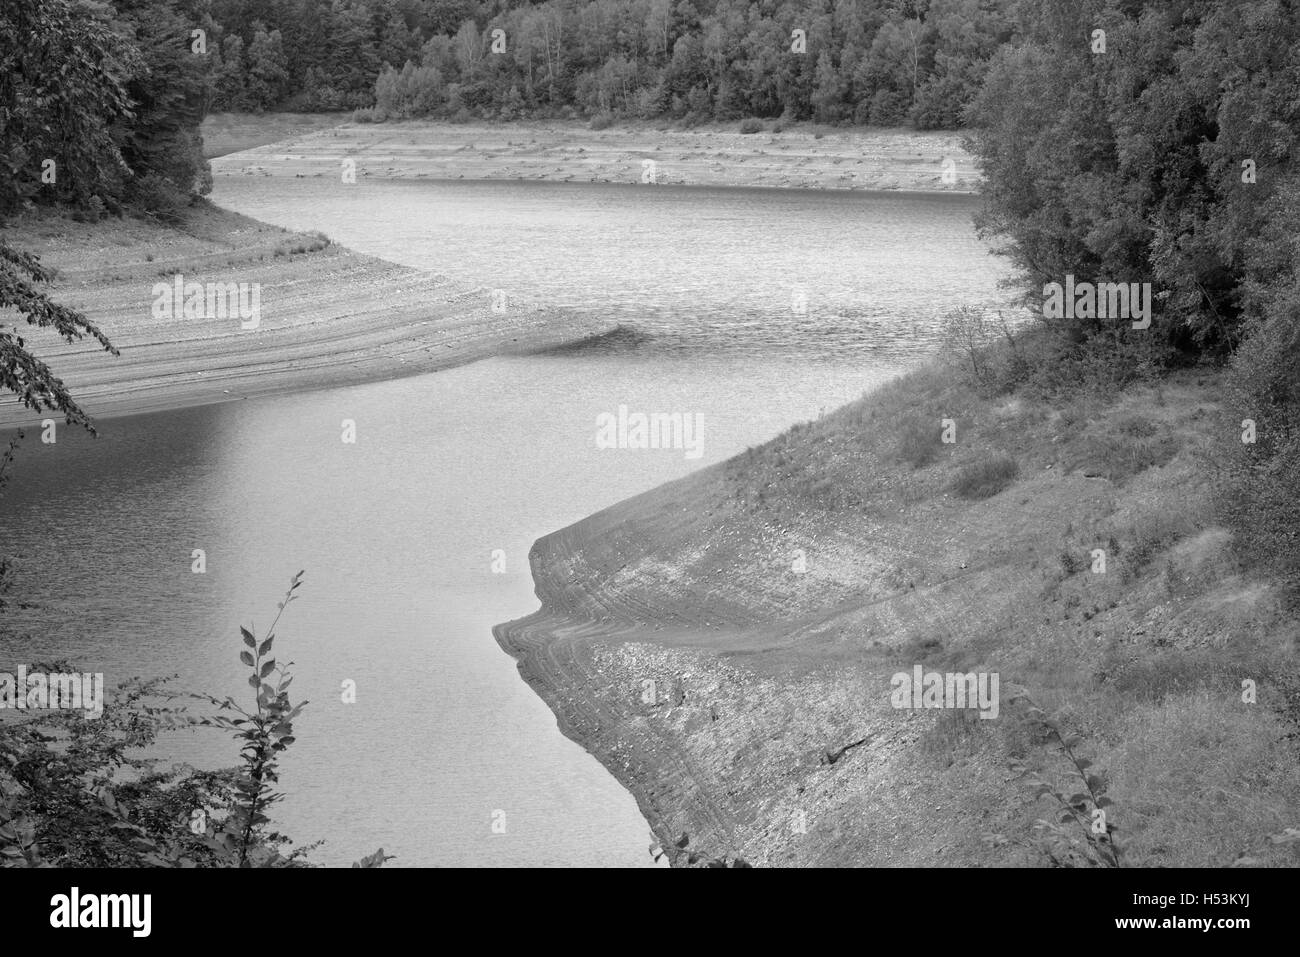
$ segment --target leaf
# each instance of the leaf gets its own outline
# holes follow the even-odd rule
[[[1106,786],[1104,779],[1096,775],[1087,775],[1087,785],[1095,792],[1105,790]]]
[[[273,672],[275,668],[275,659],[271,659],[263,664],[260,674],[260,678],[265,678]]]
[[[248,650],[242,650],[240,653],[240,662],[247,666],[254,666],[254,657]]]
[[[255,637],[246,629],[241,626],[240,629],[245,645],[249,648],[255,648],[257,643]]]
[[[1076,761],[1077,767],[1081,770],[1085,770],[1093,765],[1092,761],[1086,758],[1081,758]]]
[[[266,655],[272,647],[273,637],[268,637],[257,650],[257,653],[259,657]]]
[[[379,848],[376,852],[361,859],[361,861],[352,863],[352,867],[361,868],[377,868],[382,866],[387,857],[384,853],[383,848]]]
[[[260,680],[257,675],[250,675],[248,679],[248,684],[252,687],[257,688],[260,682]]]

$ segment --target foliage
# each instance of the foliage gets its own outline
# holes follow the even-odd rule
[[[961,467],[952,483],[952,487],[955,493],[964,498],[977,499],[989,498],[1003,491],[1013,483],[1019,474],[1019,467],[1015,459],[1004,455],[990,455],[982,457],[975,462]]]
[[[41,198],[84,205],[95,195],[106,199],[120,195],[129,172],[114,131],[115,124],[132,118],[128,81],[144,67],[138,52],[114,30],[101,11],[65,0],[7,0],[0,8],[0,219],[13,214],[21,205]]]
[[[276,789],[279,756],[294,742],[293,721],[305,705],[289,703],[290,662],[280,665],[270,655],[279,618],[302,583],[302,572],[294,576],[273,624],[261,641],[243,627],[240,660],[251,668],[249,683],[255,690],[255,710],[246,711],[231,698],[191,695],[216,706],[217,713],[197,718],[171,703],[178,698],[164,679],[126,681],[98,719],[88,720],[78,711],[53,710],[30,713],[24,720],[0,723],[0,866],[300,867],[313,846],[288,851],[289,839],[271,828],[267,810],[283,797]],[[228,729],[241,744],[239,768],[204,772],[184,765],[163,768],[159,759],[139,756],[165,731],[200,726]],[[32,670],[67,673],[75,670],[68,662],[34,663]],[[380,849],[352,866],[378,867],[391,858]]]
[[[898,425],[896,453],[899,458],[915,469],[930,464],[937,456],[941,447],[941,428],[937,419],[917,412],[910,412],[901,418]]]
[[[252,670],[247,682],[254,690],[256,711],[246,711],[229,696],[223,699],[204,697],[221,712],[234,711],[239,717],[229,717],[222,713],[200,719],[200,723],[228,730],[241,745],[242,769],[235,783],[240,798],[222,826],[210,839],[242,867],[268,863],[268,858],[259,859],[259,852],[267,852],[261,838],[269,820],[266,811],[284,796],[270,787],[278,781],[278,755],[294,742],[292,723],[307,702],[290,705],[287,688],[293,679],[288,671],[291,661],[281,665],[270,655],[275,637],[275,629],[285,609],[295,598],[294,592],[301,586],[302,575],[301,571],[291,579],[290,587],[264,640],[259,641],[248,629],[240,628],[245,649],[240,652],[240,661]]]
[[[695,121],[776,118],[897,125],[910,119],[925,127],[961,125],[964,108],[976,93],[994,48],[1011,34],[1004,0],[931,0],[927,3],[897,3],[892,0],[840,0],[830,5],[794,1],[769,5],[740,0],[705,0],[692,4],[661,0],[554,0],[511,6],[458,0],[390,3],[385,0],[274,0],[252,9],[240,0],[213,0],[207,21],[218,51],[214,108],[224,110],[339,110],[374,105],[386,116],[433,115],[453,118],[463,110],[480,117],[563,116],[571,109],[586,115],[649,119],[664,116]],[[280,85],[260,82],[259,69],[287,76]],[[794,52],[792,32],[803,29],[807,50]],[[393,74],[405,74],[402,93],[394,99]],[[496,30],[504,31],[504,51],[491,47]],[[414,113],[389,109],[395,101]]]
[[[193,20],[176,9],[172,3],[161,0],[116,0],[115,6],[125,21],[121,28],[139,52],[146,68],[133,76],[127,86],[134,118],[119,131],[123,159],[133,174],[125,194],[130,207],[168,222],[177,222],[194,197],[211,191],[211,174],[203,153],[199,131],[209,96],[208,67],[203,57],[192,52],[190,37]]]
[[[7,307],[16,310],[30,325],[52,329],[69,344],[88,335],[114,356],[119,354],[104,334],[81,313],[53,302],[36,284],[52,282],[53,272],[42,266],[36,257],[12,248],[0,240],[0,309]],[[27,349],[23,337],[0,324],[0,387],[16,394],[23,405],[39,414],[45,409],[60,412],[69,424],[78,424],[94,432],[89,418],[46,364]]]
[[[1017,40],[994,53],[985,81],[966,114],[973,131],[970,143],[983,171],[985,207],[978,220],[983,235],[1003,240],[1028,301],[1037,306],[1043,285],[1066,280],[1152,284],[1152,328],[1133,330],[1128,322],[1098,317],[1053,320],[1073,344],[1096,342],[1108,353],[1121,356],[1156,346],[1156,359],[1165,364],[1197,355],[1224,356],[1239,342],[1249,320],[1263,316],[1276,284],[1295,274],[1287,230],[1295,222],[1286,198],[1296,181],[1295,153],[1300,139],[1300,65],[1293,53],[1300,41],[1300,17],[1292,0],[1248,0],[1232,4],[1196,0],[1175,4],[1132,4],[1099,0],[1051,0],[1017,5]],[[1093,30],[1104,30],[1105,52],[1094,49]]]
[[[25,434],[22,430],[18,430],[9,440],[0,456],[0,490],[3,490],[9,479],[9,470],[12,465],[14,456]],[[11,575],[13,568],[12,562],[8,557],[0,556],[0,612],[4,611],[10,603],[5,596],[9,593],[12,584]]]
[[[1217,470],[1218,509],[1235,535],[1240,552],[1274,571],[1294,591],[1300,588],[1300,385],[1295,372],[1300,363],[1300,283],[1296,284],[1253,329],[1234,359],[1228,375],[1224,414],[1210,460]]]
[[[1042,818],[1035,825],[1036,837],[1032,845],[1056,867],[1091,866],[1122,867],[1123,855],[1115,834],[1118,829],[1111,817],[1113,802],[1106,794],[1108,783],[1105,772],[1088,773],[1094,762],[1076,752],[1083,739],[1077,735],[1063,733],[1058,719],[1044,712],[1023,692],[1017,692],[1007,702],[1011,705],[1024,704],[1024,718],[1042,734],[1054,740],[1083,787],[1067,795],[1069,788],[1048,781],[1030,771],[1023,762],[1016,761],[1010,766],[1034,792],[1035,799],[1050,795],[1059,806],[1054,819]],[[1000,835],[991,835],[985,839],[994,844],[1004,843],[1007,839]]]
[[[960,306],[948,313],[943,320],[942,331],[944,347],[956,357],[963,368],[968,367],[972,383],[982,389],[995,388],[1002,383],[996,366],[997,354],[990,348],[994,343],[1005,342],[1011,359],[1018,360],[1019,355],[1016,340],[1003,314],[999,312],[995,314],[975,306]],[[1013,376],[1020,370],[1010,370]]]
[[[0,171],[0,219],[30,204],[66,204],[87,218],[128,209],[174,221],[183,206],[210,189],[211,181],[198,130],[209,96],[208,64],[191,50],[189,36],[194,19],[178,10],[176,0],[116,0],[112,7],[61,0],[10,0],[0,8]]]

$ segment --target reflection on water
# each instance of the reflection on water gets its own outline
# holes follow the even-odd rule
[[[492,640],[491,625],[536,608],[526,556],[534,539],[617,501],[762,442],[787,426],[855,397],[900,369],[919,349],[896,322],[854,326],[853,310],[886,315],[885,303],[850,297],[849,289],[899,293],[899,316],[933,316],[948,294],[924,290],[923,264],[947,243],[959,268],[938,270],[956,299],[984,297],[996,277],[964,224],[965,200],[751,191],[681,190],[486,184],[370,184],[353,193],[322,183],[221,182],[219,201],[281,224],[318,229],[356,248],[487,285],[529,290],[565,305],[617,312],[626,322],[619,335],[546,356],[504,359],[392,382],[101,422],[97,441],[64,429],[53,447],[28,434],[0,512],[0,553],[18,557],[19,593],[41,606],[10,617],[39,638],[0,649],[4,661],[67,656],[107,678],[178,672],[185,687],[225,694],[241,689],[237,624],[267,625],[291,574],[306,568],[306,584],[281,625],[278,653],[297,662],[296,693],[310,700],[284,767],[279,823],[299,841],[329,839],[315,859],[341,865],[381,845],[402,864],[649,864],[647,828],[629,795],[595,761],[559,734],[552,716]],[[687,459],[680,450],[597,449],[596,417],[623,404],[635,411],[694,414],[701,423],[703,458]],[[167,742],[174,755],[197,764],[231,764],[232,744],[212,735],[184,734]],[[804,274],[809,309],[794,314],[785,281]],[[358,701],[344,705],[339,687],[355,680]],[[206,552],[206,574],[190,571],[195,548]],[[356,445],[340,438],[344,419],[356,421]],[[505,811],[506,833],[490,829],[495,811]],[[505,573],[491,571],[496,549],[505,553]]]

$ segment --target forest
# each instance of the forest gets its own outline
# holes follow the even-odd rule
[[[981,82],[992,53],[1013,34],[1010,5],[1001,0],[817,0],[811,2],[716,0],[546,0],[542,3],[452,0],[214,0],[202,13],[214,79],[214,110],[339,110],[376,105],[379,117],[434,115],[516,119],[528,116],[672,118],[696,121],[759,117],[783,117],[833,123],[954,128]]]

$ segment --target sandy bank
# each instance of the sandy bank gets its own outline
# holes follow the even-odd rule
[[[655,183],[716,186],[973,192],[979,179],[973,160],[960,146],[960,134],[901,130],[815,130],[796,126],[779,133],[740,134],[735,124],[674,131],[643,125],[594,131],[578,122],[537,122],[514,124],[454,124],[422,121],[376,124],[345,123],[333,129],[301,131],[301,124],[279,124],[273,114],[263,121],[285,137],[276,142],[212,160],[214,175],[340,177],[344,160],[353,160],[357,177],[416,179],[499,179],[626,183],[643,183],[652,162]],[[240,123],[227,119],[204,129],[216,142],[252,142],[257,138],[250,119]],[[945,181],[944,160],[951,160],[950,174]]]
[[[1293,628],[1275,588],[1242,572],[1212,516],[1199,448],[1216,434],[1213,375],[1064,406],[979,397],[948,369],[924,371],[742,456],[615,506],[537,541],[531,559],[541,610],[495,630],[499,642],[559,717],[561,729],[590,750],[633,792],[661,842],[685,834],[704,857],[739,856],[756,865],[1041,865],[1033,823],[1053,810],[1007,768],[1012,760],[1027,761],[1037,772],[1068,782],[1060,756],[1006,700],[1019,685],[1083,736],[1082,750],[1109,779],[1116,816],[1136,862],[1223,866],[1300,814],[1300,767],[1284,743],[1286,689],[1275,687],[1270,707],[1243,708],[1236,674],[1291,674]],[[894,709],[889,678],[920,663],[927,671],[999,673],[1002,705],[995,720],[960,711]],[[957,419],[960,440],[915,469],[899,457],[911,416]],[[1008,489],[972,500],[952,492],[954,475],[992,454],[1014,457],[1020,472]],[[1098,546],[1111,553],[1107,574],[1089,570]],[[1215,796],[1219,787],[1238,795],[1229,811]],[[1242,774],[1255,783],[1247,796],[1236,787]]]
[[[56,300],[81,310],[107,333],[122,354],[116,358],[83,341],[69,345],[43,330],[23,327],[32,350],[53,368],[92,417],[102,417],[385,379],[436,370],[497,354],[543,349],[598,332],[589,322],[511,299],[505,311],[494,312],[490,290],[462,285],[444,277],[358,254],[315,236],[304,236],[218,209],[199,209],[183,228],[165,229],[131,220],[86,224],[46,218],[20,223],[0,232],[15,247],[30,250],[60,274],[51,291]],[[172,287],[178,273],[186,283],[257,283],[260,309],[256,328],[238,318],[158,318],[154,312],[156,283]],[[10,398],[0,405],[0,428],[34,424],[41,419]]]

